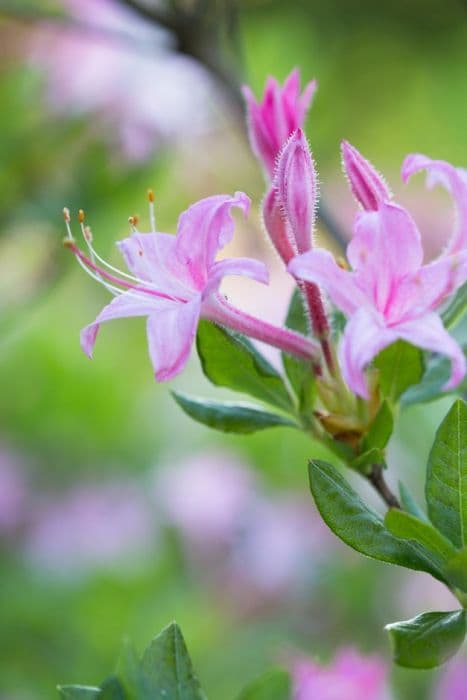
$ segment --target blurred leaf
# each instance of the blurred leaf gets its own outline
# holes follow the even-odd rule
[[[142,672],[139,657],[133,646],[127,640],[123,646],[117,667],[117,676],[124,693],[124,697],[130,700],[150,700],[149,687]],[[110,682],[109,697],[114,698],[118,698],[119,689],[118,684],[114,682]]]
[[[428,572],[436,578],[445,582],[442,572],[432,563],[417,545],[410,544],[398,538],[388,531],[382,519],[376,512],[369,508],[331,464],[318,460],[310,462],[309,471],[311,489],[319,512],[332,531],[342,540],[357,551],[372,558],[412,569]]]
[[[58,686],[57,689],[61,697],[65,700],[91,700],[96,698],[99,696],[100,692],[99,688],[79,685],[67,685],[65,686]]]
[[[406,485],[401,481],[399,481],[399,493],[401,505],[404,511],[416,517],[421,520],[428,522],[427,516],[424,512],[416,502],[413,496]]]
[[[141,666],[150,689],[150,700],[207,700],[200,686],[192,665],[181,630],[176,623],[172,623],[157,636],[143,654]]]
[[[457,547],[462,547],[467,544],[467,406],[462,400],[458,400],[453,405],[437,431],[432,449],[429,456],[427,469],[426,494],[429,516],[434,525]]]
[[[239,695],[238,700],[289,700],[291,692],[291,682],[289,674],[281,669],[275,669],[267,672],[259,678],[254,681],[243,690]]]
[[[457,292],[441,314],[444,326],[448,329],[455,324],[460,318],[464,316],[464,313],[467,307],[467,283],[465,283]]]
[[[446,574],[452,584],[463,592],[467,594],[467,547],[465,547],[461,550],[456,552],[453,556],[447,563],[445,567]]]
[[[393,401],[397,401],[400,396],[411,386],[420,382],[423,372],[422,354],[420,350],[407,342],[399,340],[388,347],[378,354],[374,362],[374,366],[380,371],[380,385],[383,396]]]
[[[370,428],[364,440],[364,449],[378,448],[382,449],[385,448],[392,434],[394,426],[393,414],[388,402],[384,399],[378,412],[370,426]]]
[[[420,520],[416,517],[408,513],[393,508],[389,510],[385,517],[384,522],[389,531],[397,537],[406,540],[412,540],[418,543],[432,555],[434,564],[441,569],[443,569],[446,561],[455,555],[456,551],[452,544],[437,530],[428,522]]]
[[[281,353],[283,366],[292,387],[299,401],[299,405],[302,413],[307,414],[309,407],[313,404],[315,394],[314,389],[315,384],[313,371],[310,362],[304,361],[285,353]],[[285,322],[286,327],[291,329],[304,335],[309,335],[309,322],[303,298],[298,288],[294,288]]]
[[[120,682],[116,676],[112,676],[105,681],[102,685],[98,696],[99,700],[127,700],[128,697],[125,692]]]
[[[293,410],[293,404],[282,378],[274,368],[259,352],[247,338],[231,332],[211,322],[203,320],[199,325],[197,336],[197,348],[204,374],[214,385],[227,387],[233,390],[245,393],[289,412]]]
[[[205,399],[200,399],[188,396],[179,392],[171,392],[177,403],[191,418],[212,428],[225,432],[245,434],[272,427],[281,426],[297,427],[296,423],[282,416],[270,413],[248,404],[229,402],[217,402]]]
[[[391,642],[395,663],[406,668],[427,669],[433,668],[444,663],[456,653],[462,644],[465,636],[465,613],[463,610],[454,612],[436,612],[424,613],[410,620],[391,624],[386,626]]]

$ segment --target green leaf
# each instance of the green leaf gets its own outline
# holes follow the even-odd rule
[[[398,538],[388,531],[382,519],[376,512],[369,508],[333,466],[326,462],[317,460],[310,462],[309,471],[311,489],[318,509],[325,522],[338,537],[355,550],[369,557],[408,568],[427,572],[445,583],[444,575],[427,557],[418,545],[414,545]]]
[[[313,404],[315,397],[315,379],[310,362],[296,358],[286,353],[281,353],[284,370],[299,401],[299,405],[302,413],[306,413]],[[309,335],[309,322],[302,295],[297,287],[292,295],[285,323],[286,327],[291,329],[304,335]]]
[[[465,315],[465,311],[467,308],[467,282],[462,287],[461,286],[441,314],[444,326],[448,329],[455,324],[459,319]]]
[[[212,428],[225,432],[231,432],[241,434],[246,434],[272,427],[282,426],[297,427],[296,423],[285,417],[267,412],[258,407],[248,404],[232,402],[218,402],[188,396],[179,392],[172,392],[176,402],[191,418]]]
[[[389,531],[397,537],[406,540],[412,540],[420,544],[429,554],[433,561],[434,565],[442,569],[447,561],[456,554],[456,550],[450,542],[437,530],[430,524],[410,514],[397,509],[390,509],[386,515],[384,522]]]
[[[364,441],[364,449],[368,450],[372,448],[377,448],[384,449],[386,446],[392,434],[394,427],[394,421],[392,411],[387,400],[383,401],[379,410],[372,423]]]
[[[272,365],[264,358],[249,340],[245,337],[222,328],[211,322],[203,320],[199,323],[197,337],[197,348],[204,374],[215,385],[229,388],[235,391],[242,392],[287,411],[293,411],[293,403],[282,378]]]
[[[454,612],[435,612],[425,613],[407,621],[394,623],[386,626],[391,642],[395,664],[409,668],[422,669],[429,669],[441,665],[454,655],[463,643],[466,629],[464,610]]]
[[[401,505],[404,511],[410,514],[423,521],[428,522],[427,516],[417,503],[406,485],[401,481],[399,481],[399,493]]]
[[[180,629],[176,623],[172,623],[161,632],[151,643],[144,653],[141,664],[146,679],[150,689],[150,700],[206,700],[195,673]]]
[[[464,593],[467,593],[467,547],[465,547],[461,550],[457,551],[447,563],[445,569],[446,574],[450,582],[458,589]]]
[[[57,689],[61,697],[65,700],[92,700],[97,698],[100,692],[100,688],[78,685],[67,685],[63,686],[58,686]]]
[[[117,678],[124,692],[124,697],[130,700],[149,700],[148,686],[145,681],[141,668],[139,657],[133,646],[127,641],[124,642],[117,666]],[[114,697],[118,698],[118,685],[112,679],[107,697],[113,698]]]
[[[383,396],[392,401],[397,401],[400,396],[411,386],[420,382],[423,374],[423,369],[422,354],[419,349],[404,341],[399,340],[382,351],[376,358],[373,365],[380,371],[380,385]]]
[[[467,545],[467,406],[462,400],[458,400],[453,405],[438,429],[428,460],[426,488],[426,495],[430,520],[456,547],[460,548]]]
[[[105,681],[102,685],[98,696],[99,700],[127,700],[128,697],[122,685],[116,676],[112,676]]]
[[[239,695],[238,700],[289,700],[291,693],[291,682],[289,674],[281,669],[274,669],[269,671],[254,681],[243,690]]]
[[[373,447],[351,460],[349,466],[356,471],[366,474],[370,472],[373,464],[382,464],[384,461],[384,455],[381,449]]]

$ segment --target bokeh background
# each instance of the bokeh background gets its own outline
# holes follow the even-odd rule
[[[128,215],[140,214],[142,230],[147,223],[146,189],[155,189],[158,229],[174,232],[178,215],[189,203],[209,194],[245,190],[255,202],[248,223],[239,221],[237,239],[228,252],[265,258],[273,271],[271,287],[233,281],[225,287],[236,303],[275,322],[283,321],[291,286],[260,230],[259,207],[265,183],[248,147],[237,85],[246,80],[259,95],[268,73],[282,79],[297,65],[306,81],[316,76],[320,86],[307,122],[307,132],[319,170],[322,198],[333,226],[317,231],[319,241],[338,249],[332,229],[345,239],[354,210],[340,167],[339,140],[347,137],[383,171],[400,201],[409,206],[423,231],[428,258],[444,245],[452,218],[450,202],[440,191],[427,192],[419,178],[403,188],[398,173],[405,154],[415,150],[462,165],[467,164],[467,4],[459,0],[315,0],[276,0],[142,2],[138,13],[125,0],[1,1],[0,6],[0,697],[4,700],[39,700],[54,697],[57,682],[97,684],[111,671],[125,635],[140,648],[174,617],[181,624],[208,697],[221,700],[235,697],[244,683],[271,665],[301,653],[327,663],[340,649],[351,646],[390,663],[383,623],[430,609],[448,609],[456,604],[429,576],[398,571],[355,555],[322,526],[307,490],[306,459],[319,452],[309,439],[288,429],[272,430],[246,438],[220,435],[192,422],[176,407],[167,385],[157,385],[151,374],[142,319],[118,321],[102,329],[92,364],[79,350],[79,329],[91,321],[107,299],[106,292],[83,273],[63,246],[62,206],[85,209],[99,252],[117,263],[114,241],[128,234]],[[423,470],[435,426],[450,404],[448,398],[431,405],[405,409],[390,451],[393,484],[400,475],[422,497]],[[440,673],[389,669],[390,698],[451,700],[440,688]],[[183,391],[212,395],[194,356],[187,371],[172,384]]]

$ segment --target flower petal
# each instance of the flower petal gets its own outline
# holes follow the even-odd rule
[[[86,355],[91,358],[94,346],[101,323],[118,318],[149,315],[159,308],[163,308],[168,303],[174,303],[162,300],[134,291],[128,291],[116,297],[107,305],[102,310],[96,318],[94,322],[83,329],[80,336],[81,346]]]
[[[211,267],[208,281],[203,291],[203,299],[213,292],[217,290],[223,278],[228,275],[235,275],[248,277],[264,284],[269,284],[269,273],[265,264],[260,261],[249,258],[236,258],[234,259],[225,259],[217,262]]]
[[[450,390],[459,384],[465,375],[466,371],[466,361],[462,349],[446,330],[443,325],[439,317],[433,313],[429,313],[419,318],[400,324],[394,329],[399,337],[417,346],[426,350],[447,356],[451,361],[451,375],[449,380],[442,389],[446,390]]]
[[[199,295],[186,304],[175,304],[157,313],[150,315],[147,322],[147,333],[150,357],[154,368],[156,379],[161,382],[169,380],[181,372],[187,362],[193,343],[199,318],[201,305],[201,297]]]
[[[129,270],[139,279],[151,282],[151,287],[169,296],[181,297],[186,298],[187,289],[192,292],[196,290],[188,268],[181,263],[176,254],[176,237],[172,235],[163,233],[136,233],[116,243]]]
[[[359,214],[356,220],[353,237],[347,248],[347,257],[356,274],[360,287],[365,290],[379,312],[385,313],[400,282],[407,275],[416,273],[422,264],[423,252],[419,232],[414,221],[406,210],[391,203],[383,202],[377,211],[366,211]]]
[[[453,232],[447,246],[446,253],[456,252],[467,247],[467,171],[461,168],[457,168],[442,160],[433,160],[421,154],[411,154],[405,160],[402,167],[402,177],[405,182],[410,176],[422,170],[428,170],[427,184],[430,188],[437,184],[441,184],[447,189],[455,200],[457,212],[457,218]]]
[[[377,354],[383,349],[397,340],[398,336],[396,330],[387,328],[382,317],[367,309],[361,309],[352,316],[346,326],[339,351],[339,358],[344,379],[350,388],[360,397],[368,399],[368,389],[364,371],[366,367]]]
[[[365,159],[357,149],[348,142],[344,140],[341,145],[343,167],[351,188],[353,194],[358,203],[367,211],[377,210],[382,202],[391,200],[391,194],[383,178],[376,170],[369,161]]]
[[[181,214],[179,218],[175,249],[179,261],[188,268],[191,277],[196,284],[198,291],[202,290],[207,280],[209,268],[213,263],[218,250],[227,244],[232,239],[234,228],[234,220],[231,213],[232,207],[239,207],[247,216],[250,205],[250,199],[242,192],[236,192],[234,196],[224,195],[216,195],[201,200],[194,204]]]
[[[288,266],[289,272],[297,278],[316,283],[322,285],[335,305],[347,315],[353,314],[362,306],[368,306],[369,301],[357,285],[354,273],[346,271],[339,267],[330,252],[322,249],[317,249],[295,257],[291,261]]]

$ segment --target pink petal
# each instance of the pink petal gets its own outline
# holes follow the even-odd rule
[[[296,246],[291,234],[290,227],[281,206],[278,201],[278,197],[275,187],[271,187],[264,198],[262,210],[264,226],[269,237],[279,255],[286,264],[297,254]]]
[[[376,170],[369,161],[364,158],[356,148],[346,141],[342,141],[341,148],[344,171],[348,179],[353,194],[359,204],[367,211],[377,210],[382,203],[391,199],[391,194],[383,178]]]
[[[335,305],[347,315],[353,314],[362,306],[368,306],[369,302],[357,285],[354,273],[346,271],[339,267],[333,257],[327,250],[317,249],[295,257],[288,265],[289,272],[297,278],[322,285]]]
[[[260,261],[249,258],[236,258],[234,259],[226,259],[218,262],[213,265],[210,270],[208,282],[203,291],[203,299],[213,292],[217,290],[223,278],[228,275],[232,275],[248,277],[264,284],[268,284],[269,280],[269,273],[265,264]]]
[[[250,205],[250,199],[242,192],[236,192],[234,196],[224,195],[216,195],[200,200],[180,215],[176,240],[176,253],[180,262],[188,268],[191,277],[195,282],[200,292],[207,280],[209,268],[213,263],[218,250],[227,244],[232,239],[234,228],[234,220],[231,213],[232,207],[239,207],[247,216]]]
[[[272,177],[274,170],[277,152],[271,140],[270,132],[264,121],[261,108],[256,101],[252,92],[248,86],[243,86],[242,90],[247,106],[247,121],[250,144],[253,152],[264,167],[269,177]]]
[[[397,340],[398,336],[397,330],[387,328],[382,317],[367,309],[360,309],[352,317],[347,324],[339,351],[339,358],[344,379],[353,392],[365,399],[369,398],[367,384],[364,371],[366,367],[380,351]]]
[[[405,182],[410,176],[422,170],[428,170],[427,186],[431,187],[439,183],[447,189],[455,200],[457,211],[457,218],[455,226],[445,253],[453,253],[467,248],[467,178],[466,171],[461,168],[456,168],[447,162],[439,160],[433,160],[421,154],[411,154],[405,160],[402,167],[402,177]]]
[[[292,135],[284,147],[279,157],[275,173],[274,184],[277,190],[278,199],[282,206],[295,240],[298,252],[303,253],[311,248],[311,238],[314,222],[317,199],[317,179],[314,165],[307,141],[301,129],[297,129]]]
[[[128,268],[134,276],[142,280],[151,282],[151,287],[167,295],[172,295],[176,297],[186,297],[187,289],[192,292],[196,290],[188,268],[180,262],[176,254],[176,239],[173,235],[162,233],[137,233],[116,243]]]
[[[378,211],[365,211],[357,216],[353,237],[347,249],[347,257],[356,274],[359,286],[372,298],[377,310],[384,314],[402,279],[409,274],[415,274],[422,264],[423,252],[419,232],[413,220],[405,209],[390,203],[382,203]]]
[[[94,346],[101,323],[118,318],[148,315],[167,304],[166,300],[162,300],[132,291],[128,291],[119,296],[115,297],[99,314],[93,323],[85,327],[81,332],[81,346],[86,355],[91,358]]]
[[[401,321],[416,317],[438,307],[463,284],[467,281],[467,250],[453,255],[442,256],[433,262],[424,266],[413,276],[409,276],[401,281],[394,295],[390,306],[386,311],[386,316],[389,320]]]
[[[201,299],[199,295],[186,304],[173,304],[155,314],[150,315],[147,322],[147,333],[150,357],[154,368],[156,379],[161,382],[170,380],[182,371],[188,359],[196,332],[201,306]]]
[[[451,361],[451,374],[450,378],[443,388],[443,390],[449,390],[454,388],[461,382],[465,375],[466,371],[466,361],[462,349],[458,344],[449,334],[443,326],[439,317],[433,313],[429,313],[420,318],[408,321],[397,325],[394,329],[399,337],[417,346],[426,350],[447,356]]]

